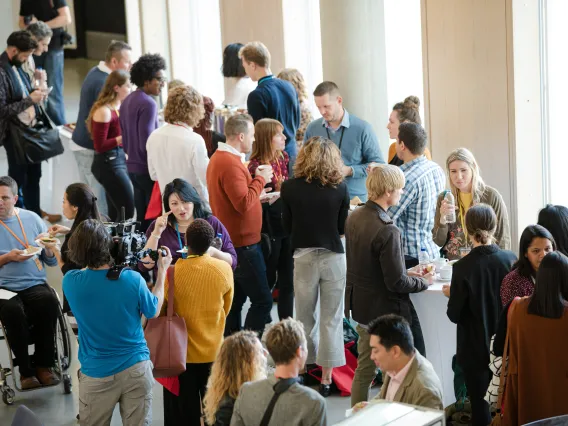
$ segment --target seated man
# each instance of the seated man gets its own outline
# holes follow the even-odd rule
[[[380,369],[385,373],[385,379],[379,394],[373,401],[384,400],[409,404],[434,409],[443,410],[441,383],[433,368],[432,364],[415,350],[411,331],[408,322],[400,316],[388,313],[374,320],[368,325],[368,332],[370,336],[371,358]],[[361,402],[353,407],[356,412],[370,403]]]
[[[48,285],[44,265],[57,266],[57,261],[52,251],[45,248],[39,255],[26,255],[25,249],[31,246],[38,235],[47,231],[46,225],[37,214],[27,210],[15,208],[18,197],[18,186],[13,178],[6,176],[0,178],[0,288],[17,294],[9,300],[0,299],[0,320],[6,329],[8,340],[19,365],[21,387],[26,390],[46,385],[58,384],[59,379],[50,369],[55,366],[54,351],[56,323],[58,313],[58,300]],[[35,366],[31,365],[28,350],[30,342],[29,325],[34,325],[35,347]]]
[[[269,417],[266,423],[272,426],[287,425],[327,425],[325,401],[321,395],[313,389],[298,384],[298,375],[304,368],[307,357],[307,342],[302,324],[294,319],[288,318],[276,324],[269,329],[266,335],[266,346],[276,365],[274,376],[263,380],[244,384],[235,403],[231,426],[248,425],[259,425],[264,416]]]

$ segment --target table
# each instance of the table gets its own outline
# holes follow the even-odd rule
[[[448,406],[455,401],[453,382],[454,374],[452,368],[452,358],[456,351],[456,325],[451,322],[446,315],[448,298],[443,295],[442,290],[442,286],[448,282],[435,281],[426,291],[410,295],[420,321],[425,343],[427,355],[427,359],[432,363],[433,367],[442,383],[443,397],[444,406]]]

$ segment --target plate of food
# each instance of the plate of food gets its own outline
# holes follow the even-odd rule
[[[28,256],[30,257],[35,255],[41,253],[42,249],[41,247],[31,246],[30,246],[24,250],[23,251],[22,256]]]

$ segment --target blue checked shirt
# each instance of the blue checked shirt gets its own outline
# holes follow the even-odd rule
[[[389,209],[389,214],[402,234],[405,254],[417,258],[420,252],[421,248],[425,248],[431,259],[439,256],[439,248],[433,241],[432,232],[438,195],[445,189],[446,177],[443,171],[437,163],[428,160],[424,155],[400,166],[404,174],[406,181],[403,193],[398,206],[394,206]]]

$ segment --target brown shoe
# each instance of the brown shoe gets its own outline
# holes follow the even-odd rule
[[[22,390],[28,390],[41,387],[42,386],[41,384],[35,376],[31,376],[33,377],[20,377],[21,386]]]
[[[40,384],[44,386],[56,385],[56,384],[60,383],[60,379],[48,368],[37,368],[37,373],[36,375],[39,380]]]
[[[42,210],[40,210],[42,218],[53,224],[60,222],[62,219],[62,215],[58,214],[50,214]]]

